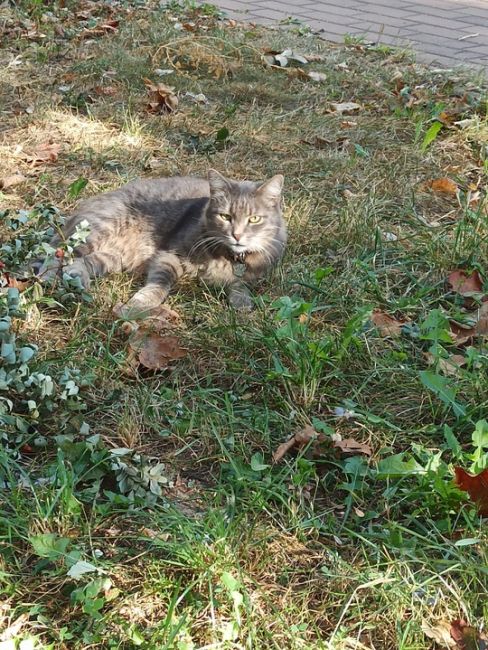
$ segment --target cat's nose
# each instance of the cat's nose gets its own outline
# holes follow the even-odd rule
[[[241,233],[235,233],[234,231],[233,235],[234,239],[238,242],[241,239],[242,235]]]

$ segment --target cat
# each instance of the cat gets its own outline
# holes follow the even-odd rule
[[[56,235],[51,243],[55,247],[73,234],[82,222],[88,222],[89,232],[86,242],[75,246],[73,262],[62,267],[62,271],[72,277],[79,277],[83,287],[88,288],[91,279],[111,272],[147,270],[146,284],[124,305],[124,312],[134,317],[144,317],[164,302],[175,283],[185,274],[198,275],[210,284],[219,284],[227,288],[229,302],[236,309],[252,309],[253,302],[246,284],[263,276],[282,257],[287,239],[286,225],[282,215],[282,192],[284,177],[279,174],[264,182],[238,181],[227,178],[210,168],[207,178],[191,177],[173,177],[134,181],[116,190],[99,195],[82,202],[65,224],[61,235]],[[62,259],[44,263],[40,271],[41,278],[52,278],[61,271]]]

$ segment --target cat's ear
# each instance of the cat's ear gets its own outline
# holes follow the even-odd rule
[[[208,179],[210,187],[210,192],[211,196],[215,197],[220,196],[226,196],[229,191],[229,184],[226,178],[221,174],[217,171],[213,169],[208,169]]]
[[[284,179],[283,175],[279,174],[274,176],[269,180],[260,185],[256,192],[256,196],[259,196],[271,203],[277,205],[280,201],[283,187]]]

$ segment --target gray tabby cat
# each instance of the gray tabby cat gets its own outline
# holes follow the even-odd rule
[[[174,284],[185,273],[197,274],[206,281],[227,287],[230,304],[238,309],[250,309],[252,302],[246,284],[264,275],[283,254],[287,237],[281,206],[283,176],[277,175],[263,183],[230,180],[214,170],[209,170],[208,178],[182,177],[135,181],[117,190],[102,194],[83,202],[65,224],[63,231],[64,238],[71,236],[82,221],[87,220],[90,230],[86,242],[75,247],[73,263],[63,268],[63,272],[80,279],[85,288],[89,286],[90,279],[107,273],[143,269],[147,271],[146,284],[126,303],[126,312],[136,317],[146,314],[165,300]],[[49,262],[41,270],[41,276],[53,277],[59,270],[59,262]],[[52,243],[55,247],[62,241],[57,235]]]

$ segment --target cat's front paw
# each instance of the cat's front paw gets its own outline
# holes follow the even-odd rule
[[[232,289],[229,293],[228,299],[231,306],[235,309],[239,311],[249,311],[253,309],[253,302],[251,296],[247,290],[243,288],[237,289]]]
[[[165,297],[161,290],[142,288],[123,305],[120,310],[124,318],[131,320],[138,320],[146,318],[150,316],[159,308]]]

